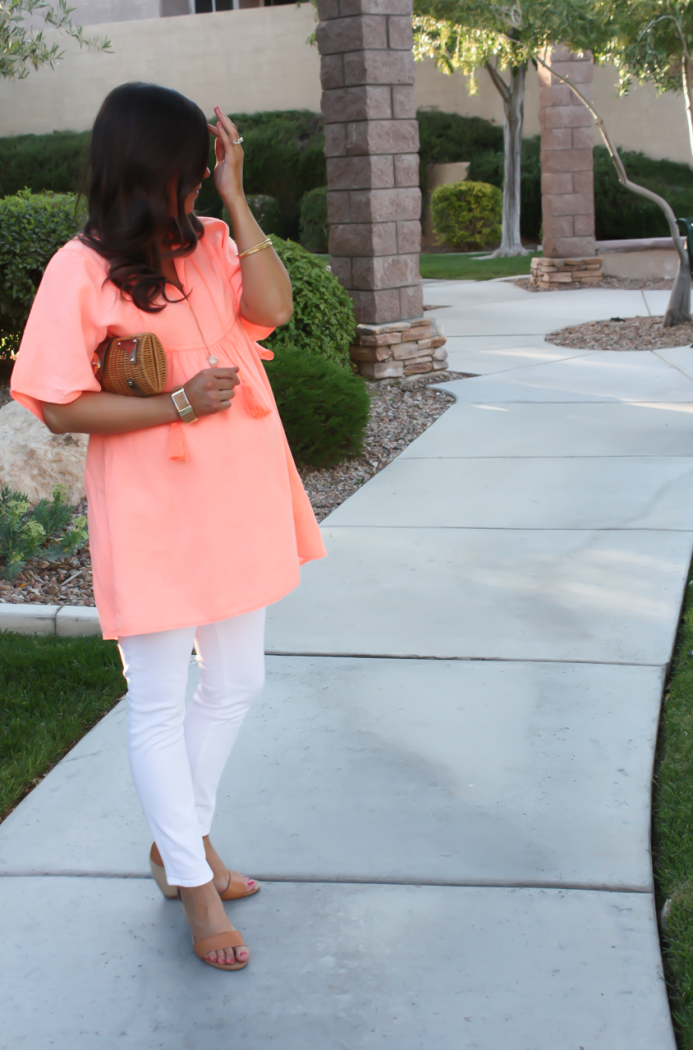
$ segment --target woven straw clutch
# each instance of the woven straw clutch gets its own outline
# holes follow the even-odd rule
[[[162,344],[154,333],[141,333],[132,337],[122,337],[110,339],[99,347],[100,367],[100,381],[103,390],[121,395],[147,397],[161,393],[165,386],[167,374],[166,356]]]

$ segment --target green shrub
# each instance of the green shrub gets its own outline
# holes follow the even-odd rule
[[[427,192],[427,165],[432,164],[460,162],[469,162],[480,152],[503,153],[503,129],[479,117],[464,117],[458,114],[437,111],[419,110],[417,114],[420,143],[419,155],[420,161],[420,185],[423,194]],[[484,179],[478,181],[494,181]]]
[[[301,198],[309,190],[326,184],[326,167],[321,116],[308,110],[287,110],[229,115],[244,139],[244,184],[246,193],[250,195],[262,194],[274,197],[278,202],[282,220],[282,235],[297,240],[299,235],[299,207]],[[203,182],[196,208],[202,213],[221,217],[222,205],[210,179]],[[210,171],[214,165],[213,152],[210,148]]]
[[[59,248],[74,236],[77,229],[75,210],[76,197],[70,194],[33,194],[28,190],[23,190],[14,196],[0,200],[0,327],[1,353],[7,357],[15,347],[22,331],[43,273],[50,259]]]
[[[540,151],[540,136],[523,139],[521,165],[521,215],[520,219],[521,237],[539,242],[542,221]],[[472,155],[467,175],[467,180],[485,182],[495,186],[502,190],[504,178],[504,153],[500,152],[480,151]]]
[[[482,249],[501,239],[502,193],[497,187],[484,183],[464,181],[439,187],[432,195],[431,203],[434,231],[440,243],[445,243],[458,250]]]
[[[255,194],[246,197],[251,212],[266,235],[274,234],[281,235],[284,225],[279,205],[275,198],[262,194]],[[227,224],[232,225],[226,208],[222,209],[222,218]]]
[[[301,201],[300,210],[300,241],[305,248],[314,253],[328,253],[328,227],[327,216],[326,187],[317,187],[304,195]]]
[[[54,559],[73,553],[87,541],[87,521],[85,517],[75,515],[75,508],[65,502],[64,490],[59,486],[54,489],[52,500],[42,499],[32,510],[27,495],[3,486],[0,492],[0,576],[10,580],[16,577],[28,560],[39,554],[45,559]]]
[[[278,354],[288,347],[325,357],[350,370],[351,366],[349,348],[353,341],[356,325],[352,302],[347,292],[321,262],[305,249],[292,242],[273,237],[273,243],[291,278],[294,300],[294,313],[289,322],[279,328],[264,342],[267,347]]]
[[[624,189],[618,181],[613,164],[605,147],[594,147],[595,227],[597,240],[603,240],[648,237],[666,237],[671,234],[665,218],[659,206]],[[678,218],[693,216],[693,173],[687,164],[666,160],[656,160],[638,152],[622,151],[621,155],[630,179],[656,192],[670,204]]]
[[[349,455],[357,455],[362,451],[364,433],[369,411],[369,396],[365,382],[360,376],[338,365],[334,361],[291,345],[281,348],[272,362],[266,362],[267,372],[292,453],[297,463],[315,468],[329,467]]]
[[[0,138],[0,197],[14,195],[26,187],[36,194],[50,191],[56,193],[74,193],[78,191],[90,139],[90,132],[79,133],[64,131],[49,134],[12,136]]]

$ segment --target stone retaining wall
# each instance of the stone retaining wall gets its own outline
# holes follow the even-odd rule
[[[402,377],[447,369],[447,351],[445,347],[446,339],[438,330],[434,320],[423,318],[415,320],[376,325],[358,324],[355,341],[349,351],[361,374],[370,378]]]

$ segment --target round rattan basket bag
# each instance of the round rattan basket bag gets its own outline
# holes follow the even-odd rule
[[[132,337],[121,337],[107,340],[101,354],[100,381],[103,389],[109,392],[127,396],[149,397],[163,392],[167,375],[166,357],[162,344],[154,333],[141,333]]]

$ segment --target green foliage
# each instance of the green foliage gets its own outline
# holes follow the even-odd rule
[[[680,1047],[686,1050],[693,1048],[693,824],[691,817],[693,801],[693,578],[690,574],[670,678],[662,707],[655,768],[653,800],[653,860],[659,908],[669,899],[670,912],[663,934],[663,956],[672,1009]]]
[[[42,558],[50,560],[73,553],[87,542],[87,522],[85,516],[74,516],[74,508],[65,501],[64,491],[60,486],[56,487],[51,500],[43,499],[32,510],[27,495],[11,490],[6,484],[0,491],[0,576],[9,579],[14,579],[27,562],[40,553]]]
[[[420,143],[419,155],[420,161],[420,185],[423,194],[427,192],[427,165],[470,161],[481,153],[503,154],[503,132],[501,128],[480,117],[464,117],[458,114],[431,110],[418,110],[417,115]],[[497,184],[494,179],[485,179],[475,175],[468,177]]]
[[[327,193],[326,187],[318,187],[305,193],[301,201],[300,212],[300,241],[305,248],[314,253],[327,253],[328,249]]]
[[[300,200],[307,191],[326,184],[326,169],[321,115],[305,110],[287,110],[229,115],[244,139],[244,184],[247,195],[262,194],[274,197],[278,202],[282,218],[283,235],[298,240]],[[221,216],[222,204],[212,184],[212,179],[203,182],[196,209],[205,214]],[[213,151],[210,147],[210,171],[214,166]]]
[[[23,190],[14,196],[0,200],[0,338],[11,337],[1,349],[13,349],[17,336],[22,331],[44,270],[53,254],[76,233],[77,225],[75,210],[76,198],[72,195],[41,194],[33,195],[29,190]]]
[[[42,31],[31,27],[30,21],[41,15],[47,28],[64,33],[76,40],[80,46],[86,45],[95,50],[110,51],[110,43],[107,38],[93,39],[84,37],[82,27],[73,25],[70,17],[75,9],[67,6],[67,0],[4,0],[0,5],[0,78],[13,80],[26,78],[32,66],[35,70],[47,65],[54,69],[55,62],[64,57],[56,41],[49,46]]]
[[[4,819],[8,812],[93,725],[108,712],[125,691],[122,667],[116,643],[96,637],[65,638],[6,633],[0,633],[0,819]]]
[[[267,235],[274,234],[280,235],[283,230],[283,220],[278,203],[274,197],[262,194],[254,194],[246,197],[251,212],[258,223]],[[227,224],[232,225],[226,208],[222,209],[222,218]]]
[[[278,355],[286,348],[294,347],[303,352],[316,354],[332,360],[342,367],[350,368],[349,348],[353,341],[356,325],[352,303],[348,294],[322,262],[305,249],[292,242],[273,237],[274,246],[291,278],[294,300],[294,313],[289,322],[279,328],[263,343]]]
[[[670,233],[665,216],[657,205],[624,189],[618,181],[614,167],[605,147],[596,147],[594,151],[595,223],[597,240],[648,237],[668,237]],[[678,217],[693,216],[693,173],[688,165],[667,160],[656,160],[638,152],[620,151],[629,179],[652,190],[667,200]]]
[[[521,170],[521,236],[526,239],[539,241],[542,222],[540,150],[540,136],[523,139],[522,147]],[[502,189],[504,177],[504,158],[502,150],[494,152],[480,151],[471,155],[467,179],[488,183]]]
[[[605,25],[611,28],[606,40],[596,49],[596,56],[600,62],[611,63],[619,70],[619,94],[626,94],[633,81],[640,83],[652,82],[658,93],[665,91],[680,92],[683,88],[684,56],[689,57],[693,48],[693,5],[679,0],[596,0],[596,9]]]
[[[542,0],[514,0],[490,4],[487,0],[414,0],[414,55],[419,60],[431,56],[438,68],[447,73],[458,71],[470,77],[470,93],[476,90],[475,78],[477,71],[490,61],[501,70],[521,65],[532,60],[534,53],[558,40],[569,43],[574,51],[592,47],[600,51],[611,29],[601,18],[597,3],[587,3],[583,0],[554,0],[553,4]]]
[[[432,195],[431,204],[434,230],[439,242],[461,250],[472,250],[486,248],[501,239],[502,193],[497,187],[481,182],[465,181],[438,187]]]
[[[369,410],[369,397],[365,382],[360,376],[329,359],[288,344],[280,350],[274,360],[266,363],[267,372],[292,453],[297,463],[315,468],[329,467],[350,455],[358,455],[363,449],[363,438]]]
[[[64,131],[50,134],[13,136],[0,138],[0,197],[14,195],[26,187],[35,193],[50,191],[56,193],[72,193],[78,191],[89,145],[90,132],[79,133]]]

